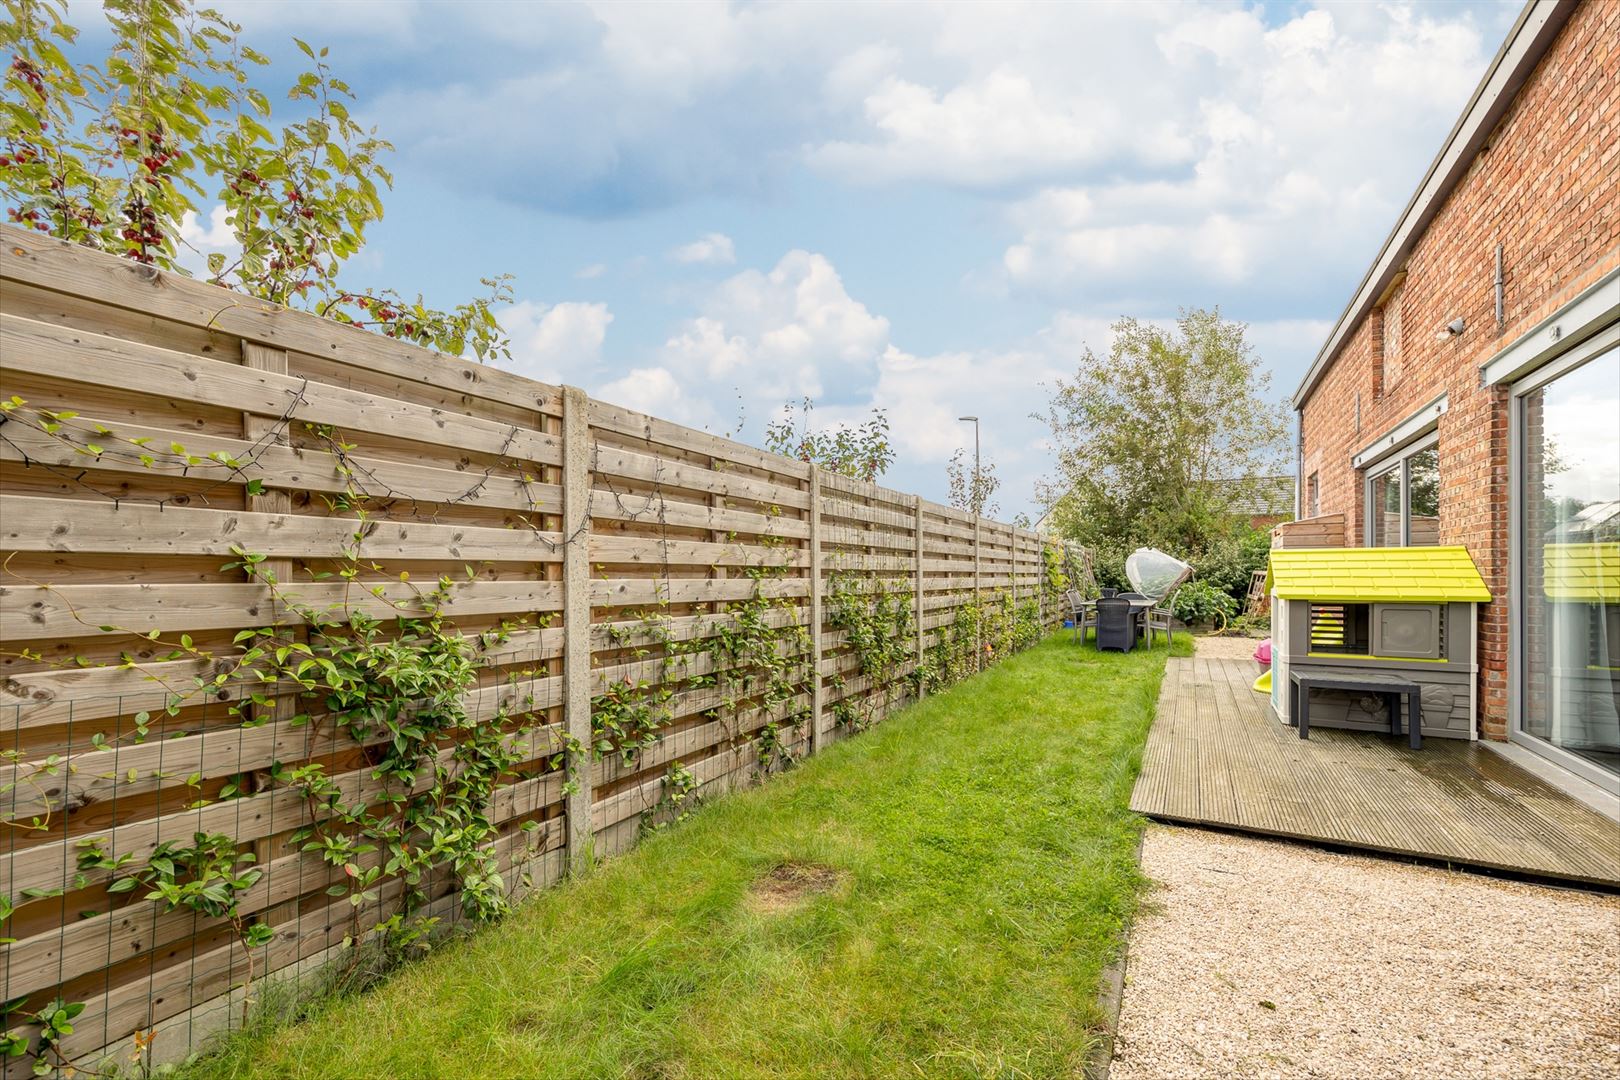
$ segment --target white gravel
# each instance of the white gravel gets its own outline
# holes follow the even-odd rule
[[[1254,650],[1260,643],[1260,639],[1237,635],[1207,635],[1196,638],[1196,652],[1199,657],[1209,659],[1237,659],[1252,660]],[[1256,662],[1255,669],[1257,673],[1263,669]]]
[[[1111,1080],[1214,1077],[1437,1078],[1620,1078],[1620,897],[1533,885],[1248,837],[1155,825],[1144,838],[1143,869],[1157,884],[1132,932]]]

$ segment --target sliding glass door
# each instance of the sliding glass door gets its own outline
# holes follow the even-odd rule
[[[1573,367],[1533,377],[1516,388],[1519,488],[1519,663],[1519,731],[1602,770],[1620,774],[1620,348],[1612,347]]]

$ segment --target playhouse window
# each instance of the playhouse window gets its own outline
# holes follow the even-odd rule
[[[1311,603],[1309,607],[1309,630],[1310,652],[1351,655],[1368,655],[1370,651],[1370,604],[1327,604]]]

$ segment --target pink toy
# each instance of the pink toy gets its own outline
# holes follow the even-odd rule
[[[1261,641],[1254,651],[1253,657],[1261,666],[1269,667],[1272,662],[1272,643],[1270,638]]]

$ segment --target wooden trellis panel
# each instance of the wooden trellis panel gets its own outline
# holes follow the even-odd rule
[[[114,875],[75,867],[87,843],[139,866],[162,843],[227,832],[265,872],[238,906],[275,935],[254,957],[255,974],[300,972],[400,906],[400,887],[386,883],[362,910],[327,894],[343,873],[290,843],[316,812],[300,793],[271,781],[271,768],[323,762],[348,801],[380,795],[370,746],[295,719],[295,700],[280,686],[245,727],[235,708],[250,689],[227,681],[166,715],[170,687],[209,678],[224,662],[168,655],[179,637],[223,658],[240,630],[300,623],[286,596],[340,618],[408,614],[434,581],[451,580],[443,610],[478,646],[479,682],[467,701],[471,716],[497,724],[519,760],[490,801],[498,863],[514,892],[550,883],[583,855],[622,851],[660,808],[677,765],[705,792],[745,783],[849,732],[840,714],[875,722],[916,695],[913,674],[970,605],[1033,605],[1045,627],[1062,617],[1043,585],[1047,546],[1037,535],[494,369],[451,358],[5,226],[0,235],[0,399],[25,402],[0,422],[0,717],[0,810],[9,824],[0,863],[0,891],[14,903],[0,970],[0,997],[87,1002],[63,1051],[83,1059],[140,1033],[172,1056],[237,1015],[248,959],[225,924],[108,891]],[[828,590],[849,585],[899,596],[916,617],[915,646],[884,682],[872,677],[827,614]],[[627,762],[617,754],[580,763],[576,785],[564,783],[565,732],[588,736],[599,697],[621,687],[668,689],[659,740]],[[761,624],[778,630],[794,691],[766,706],[718,648],[746,605],[764,606]],[[227,566],[241,550],[265,556],[282,585],[282,597]],[[425,913],[453,920],[460,911],[452,879],[434,880]],[[352,585],[327,578],[360,530],[364,570]],[[364,495],[364,526],[344,493]],[[43,430],[39,410],[68,414]]]

